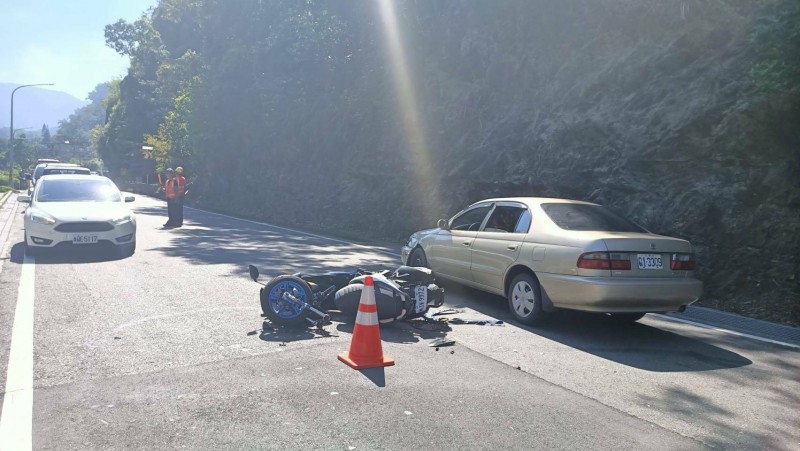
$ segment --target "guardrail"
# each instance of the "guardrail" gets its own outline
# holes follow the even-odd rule
[[[164,194],[159,192],[159,184],[151,184],[132,182],[127,183],[122,183],[118,185],[121,190],[144,195],[153,196],[162,198]]]

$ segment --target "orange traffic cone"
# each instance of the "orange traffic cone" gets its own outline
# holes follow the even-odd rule
[[[354,369],[360,370],[369,368],[391,366],[395,364],[394,360],[387,356],[383,355],[373,281],[372,276],[366,276],[356,317],[353,335],[349,352],[338,355],[338,359]]]

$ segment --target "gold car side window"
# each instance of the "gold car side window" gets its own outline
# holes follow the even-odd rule
[[[501,206],[496,207],[492,213],[483,231],[489,232],[510,233],[519,233],[517,230],[523,217],[527,210],[516,206]],[[527,232],[530,220],[525,228]]]
[[[456,217],[451,221],[450,230],[474,231],[478,231],[491,206],[486,205],[474,208],[466,211]]]

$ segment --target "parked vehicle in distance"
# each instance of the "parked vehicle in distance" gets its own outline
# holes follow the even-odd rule
[[[614,318],[625,321],[636,321],[649,312],[683,311],[690,304],[698,300],[702,291],[702,282],[695,277],[696,264],[692,246],[688,241],[654,234],[603,206],[591,203],[564,199],[524,197],[489,199],[472,204],[448,220],[440,220],[437,228],[414,233],[402,249],[402,262],[407,265],[429,267],[439,276],[491,293],[506,296],[512,315],[521,322],[531,325],[541,319],[545,312],[561,308],[610,314]]]
[[[87,168],[75,166],[76,167],[63,167],[56,165],[52,165],[45,168],[42,172],[42,176],[49,175],[57,174],[86,175],[92,175],[91,171]]]
[[[33,189],[35,186],[38,179],[44,175],[51,174],[81,174],[86,175],[90,174],[90,170],[87,168],[83,168],[76,164],[54,162],[56,163],[49,162],[45,163],[41,163],[36,166],[31,176],[29,187],[28,189],[29,195],[32,194]]]
[[[134,214],[124,203],[135,201],[133,196],[123,197],[116,185],[107,177],[68,174],[42,176],[33,192],[32,196],[19,195],[19,201],[31,203],[25,212],[24,220],[26,251],[29,255],[35,255],[40,252],[58,247],[81,246],[109,246],[122,256],[134,254],[136,243],[136,222]]]

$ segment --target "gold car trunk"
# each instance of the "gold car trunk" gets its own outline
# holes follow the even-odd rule
[[[630,269],[612,269],[611,275],[617,277],[652,278],[680,278],[689,276],[690,271],[675,271],[671,269],[671,261],[673,254],[692,254],[692,248],[688,241],[655,235],[635,233],[619,233],[612,237],[603,238],[609,252],[611,260],[630,260]]]

